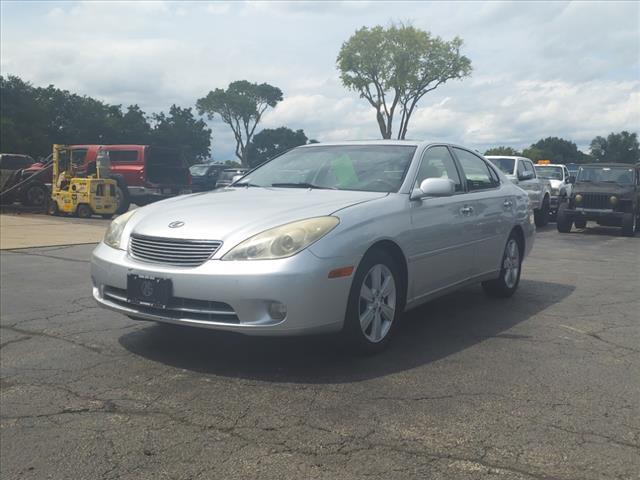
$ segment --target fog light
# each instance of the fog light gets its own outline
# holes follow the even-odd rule
[[[583,198],[582,195],[578,194],[575,197],[575,202],[577,203],[581,203]]]
[[[611,196],[609,200],[611,204],[612,205],[616,205],[618,202],[618,198],[615,196]]]
[[[270,317],[275,320],[282,320],[286,317],[287,311],[286,305],[282,303],[278,302],[271,302],[269,305],[268,310]]]

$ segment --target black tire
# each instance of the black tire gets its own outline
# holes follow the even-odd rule
[[[566,212],[567,206],[566,204],[562,204],[559,208],[557,215],[556,224],[558,232],[563,233],[569,233],[571,230],[573,222],[569,217]]]
[[[638,227],[637,222],[637,215],[633,213],[628,213],[623,215],[622,220],[622,234],[625,236],[634,237]]]
[[[128,189],[126,185],[119,181],[118,182],[115,188],[116,188],[116,197],[117,203],[116,214],[119,215],[128,211],[130,207],[131,203],[130,197]]]
[[[520,279],[522,267],[522,260],[524,248],[518,235],[513,231],[507,240],[501,262],[501,268],[498,278],[491,280],[482,282],[482,286],[484,291],[488,296],[498,298],[507,298],[512,296],[516,291],[518,287]],[[513,268],[514,264],[517,268],[516,272]]]
[[[549,222],[550,201],[548,196],[545,196],[542,203],[541,208],[535,211],[534,210],[535,223],[537,227],[542,227],[546,226]]]
[[[49,201],[47,209],[47,213],[50,215],[54,216],[58,216],[60,212],[58,206],[57,201],[53,200],[54,199],[49,199]]]
[[[395,330],[404,309],[405,301],[405,288],[400,268],[390,254],[380,249],[373,249],[366,254],[355,273],[349,295],[342,335],[350,347],[355,349],[358,354],[373,354],[384,350],[388,344]],[[377,304],[373,303],[368,304],[361,296],[362,285],[372,281],[374,267],[380,267],[381,277],[384,284],[384,275],[392,277],[395,288],[395,299],[390,298],[392,294],[386,295],[388,297],[378,296],[372,284],[367,285],[374,293]],[[385,305],[390,305],[395,302],[393,317],[390,322],[383,312]],[[361,326],[361,316],[365,315],[366,311],[372,311],[372,318],[364,330]],[[379,325],[380,338],[376,341],[371,338],[376,336],[375,325]]]
[[[574,222],[575,227],[579,229],[583,229],[586,228],[587,222],[586,220],[582,219],[576,219]]]
[[[45,207],[49,196],[49,192],[46,186],[39,184],[32,184],[27,187],[24,193],[24,201],[25,205],[35,207]]]
[[[76,215],[81,218],[89,218],[91,217],[93,213],[89,205],[85,204],[79,204],[76,210]]]

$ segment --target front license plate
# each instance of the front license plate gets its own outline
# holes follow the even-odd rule
[[[127,276],[127,293],[128,301],[131,303],[160,308],[166,308],[171,297],[172,293],[172,281],[169,279],[165,279],[132,274]]]

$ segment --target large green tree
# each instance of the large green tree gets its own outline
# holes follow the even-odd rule
[[[502,146],[490,148],[485,151],[484,155],[490,155],[495,156],[499,155],[510,156],[520,156],[523,154],[512,147]]]
[[[193,114],[191,108],[183,108],[179,107],[174,104],[170,108],[168,115],[162,112],[153,116],[155,124],[151,136],[153,145],[176,147],[180,149],[185,157],[191,164],[209,157],[210,153],[210,149],[211,131],[202,119],[196,119]]]
[[[191,110],[172,106],[168,114],[162,113],[152,116],[155,124],[153,129],[147,116],[138,105],[130,105],[124,113],[120,105],[110,105],[87,96],[81,96],[52,86],[36,87],[14,76],[0,77],[0,152],[26,153],[36,157],[44,157],[51,153],[51,144],[156,144],[176,146],[182,149],[190,161],[208,157],[209,153],[211,132],[203,120],[195,119]]]
[[[266,110],[274,107],[283,99],[282,91],[278,88],[265,83],[259,84],[249,82],[245,80],[232,82],[226,90],[218,88],[210,92],[204,97],[197,100],[196,106],[201,115],[206,114],[211,120],[218,114],[224,123],[228,124],[232,130],[236,143],[235,154],[244,167],[249,165],[249,156],[248,147],[254,135],[257,126]]]
[[[593,139],[590,145],[590,151],[596,162],[606,162],[635,163],[640,161],[640,150],[637,133],[631,133],[627,131],[623,131],[619,133],[610,133],[606,138],[599,136]]]
[[[255,135],[249,146],[249,166],[256,166],[285,151],[298,146],[307,144],[309,140],[302,129],[294,131],[286,127],[280,127],[276,129],[265,129]]]
[[[392,25],[388,28],[377,26],[372,28],[364,27],[356,31],[342,46],[337,58],[337,64],[344,87],[359,93],[360,97],[366,99],[376,112],[376,119],[382,138],[388,139],[392,138],[394,127],[394,119],[399,116],[400,120],[397,130],[397,139],[404,139],[407,133],[409,123],[419,101],[424,95],[450,80],[463,78],[470,75],[472,69],[470,59],[460,53],[463,42],[458,36],[448,42],[425,31],[406,25]]]
[[[557,137],[549,137],[539,140],[523,151],[523,156],[530,158],[535,161],[543,159],[549,160],[553,163],[563,164],[572,163],[584,163],[589,161],[588,156],[582,152],[578,150],[577,146],[574,142]]]

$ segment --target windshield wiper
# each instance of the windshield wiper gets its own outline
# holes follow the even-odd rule
[[[264,188],[260,185],[254,184],[249,182],[238,182],[230,185],[228,186],[233,187],[253,187]]]
[[[299,182],[301,183],[289,182],[284,182],[282,183],[272,183],[270,187],[293,188],[299,188],[322,189],[330,189],[335,190],[335,187],[331,187],[319,186],[311,183]]]

